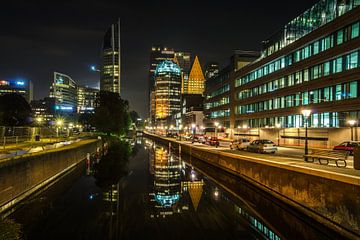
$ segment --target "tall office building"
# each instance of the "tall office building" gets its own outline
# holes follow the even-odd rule
[[[31,81],[25,80],[0,80],[0,95],[3,95],[11,93],[15,93],[19,94],[25,98],[28,103],[30,103],[33,99],[33,86]]]
[[[149,107],[150,118],[151,122],[155,122],[155,100],[156,102],[155,96],[156,98],[155,89],[155,72],[157,67],[159,63],[167,60],[169,61],[173,60],[175,56],[175,52],[173,49],[161,46],[153,46],[151,50],[150,57],[150,65],[149,72],[148,85]]]
[[[191,66],[191,54],[188,52],[175,52],[175,56],[174,61],[178,64],[181,69],[182,73],[182,93],[187,92],[187,88],[189,79],[189,75]]]
[[[55,98],[55,109],[60,112],[62,112],[75,113],[77,108],[77,85],[75,81],[69,76],[61,73],[55,72],[54,73],[54,79],[52,84],[50,87],[50,97]]]
[[[155,114],[156,120],[163,120],[176,112],[180,110],[181,92],[181,69],[177,64],[172,61],[162,61],[157,67],[155,73]]]
[[[120,18],[118,21],[110,26],[105,35],[103,40],[102,53],[102,60],[100,74],[100,91],[107,91],[117,93],[120,95],[121,91],[121,56],[120,33]]]
[[[264,42],[264,48],[260,58],[239,69],[235,67],[231,69],[224,75],[225,81],[219,77],[217,82],[207,89],[206,95],[209,121],[212,126],[215,121],[227,127],[228,135],[236,133],[242,136],[261,136],[282,144],[304,145],[304,126],[308,127],[309,144],[313,146],[331,147],[343,141],[360,139],[358,126],[360,119],[360,12],[360,1],[355,0],[347,1],[326,0],[320,1],[298,16],[290,21],[276,33]],[[301,110],[311,110],[310,116],[306,118]]]
[[[204,93],[205,83],[205,78],[199,61],[198,56],[196,56],[193,63],[189,76],[189,80],[187,86],[184,86],[184,94],[202,94]]]

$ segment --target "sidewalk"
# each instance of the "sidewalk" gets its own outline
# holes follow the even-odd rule
[[[160,136],[154,135],[157,137],[163,138],[169,141],[188,145],[197,148],[205,149],[211,151],[217,151],[229,156],[237,158],[241,158],[253,161],[262,161],[270,165],[279,166],[290,169],[303,172],[312,173],[312,174],[324,176],[331,179],[342,179],[343,181],[347,181],[356,182],[356,184],[360,185],[360,170],[355,170],[353,167],[353,160],[351,159],[347,160],[347,168],[341,168],[337,167],[331,161],[329,165],[322,165],[317,162],[312,163],[310,162],[305,162],[301,156],[303,155],[288,157],[290,156],[284,156],[273,154],[264,154],[248,152],[247,151],[231,150],[227,147],[218,147],[218,148],[211,146],[197,143],[193,144],[187,141],[179,141],[172,138],[168,138]],[[289,149],[298,150],[302,153],[302,149],[289,148]]]

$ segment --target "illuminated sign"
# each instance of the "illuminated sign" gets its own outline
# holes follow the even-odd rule
[[[23,81],[17,81],[14,83],[18,86],[24,86],[25,84],[25,82]]]
[[[0,85],[9,85],[9,82],[4,80],[1,80],[0,83]]]
[[[55,108],[56,110],[65,111],[73,111],[73,107],[71,106],[56,105]]]

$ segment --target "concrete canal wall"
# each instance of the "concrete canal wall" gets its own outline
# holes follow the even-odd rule
[[[278,163],[271,161],[261,160],[254,157],[249,157],[206,149],[206,150],[186,144],[181,144],[181,152],[185,153],[232,173],[238,175],[267,192],[313,218],[319,222],[338,231],[345,236],[351,239],[357,239],[360,235],[360,178],[328,172],[320,169],[299,167],[284,163]],[[149,137],[167,144],[171,141],[172,147],[179,149],[180,144],[175,141],[150,135],[146,135]]]
[[[44,185],[74,166],[86,158],[87,154],[96,152],[96,149],[101,146],[101,141],[94,139],[88,139],[60,148],[32,154],[28,154],[0,161],[0,212],[1,212],[10,207],[20,200],[27,196],[31,192]]]

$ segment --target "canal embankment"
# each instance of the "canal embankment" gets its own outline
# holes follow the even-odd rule
[[[102,144],[101,140],[95,139],[85,139],[67,146],[35,153],[31,153],[6,159],[2,159],[0,162],[0,213],[10,208],[25,198],[48,184],[77,165],[87,157],[88,153],[92,154],[99,150]]]
[[[226,171],[241,177],[257,187],[277,198],[328,227],[334,229],[345,237],[351,239],[358,239],[360,235],[360,178],[355,169],[339,169],[329,166],[319,166],[319,164],[309,163],[304,163],[300,164],[288,158],[279,159],[279,161],[271,160],[267,159],[265,154],[262,158],[255,154],[251,156],[231,153],[189,144],[188,142],[182,142],[172,139],[161,137],[147,133],[145,136],[168,145],[170,142],[172,147],[186,154]]]

